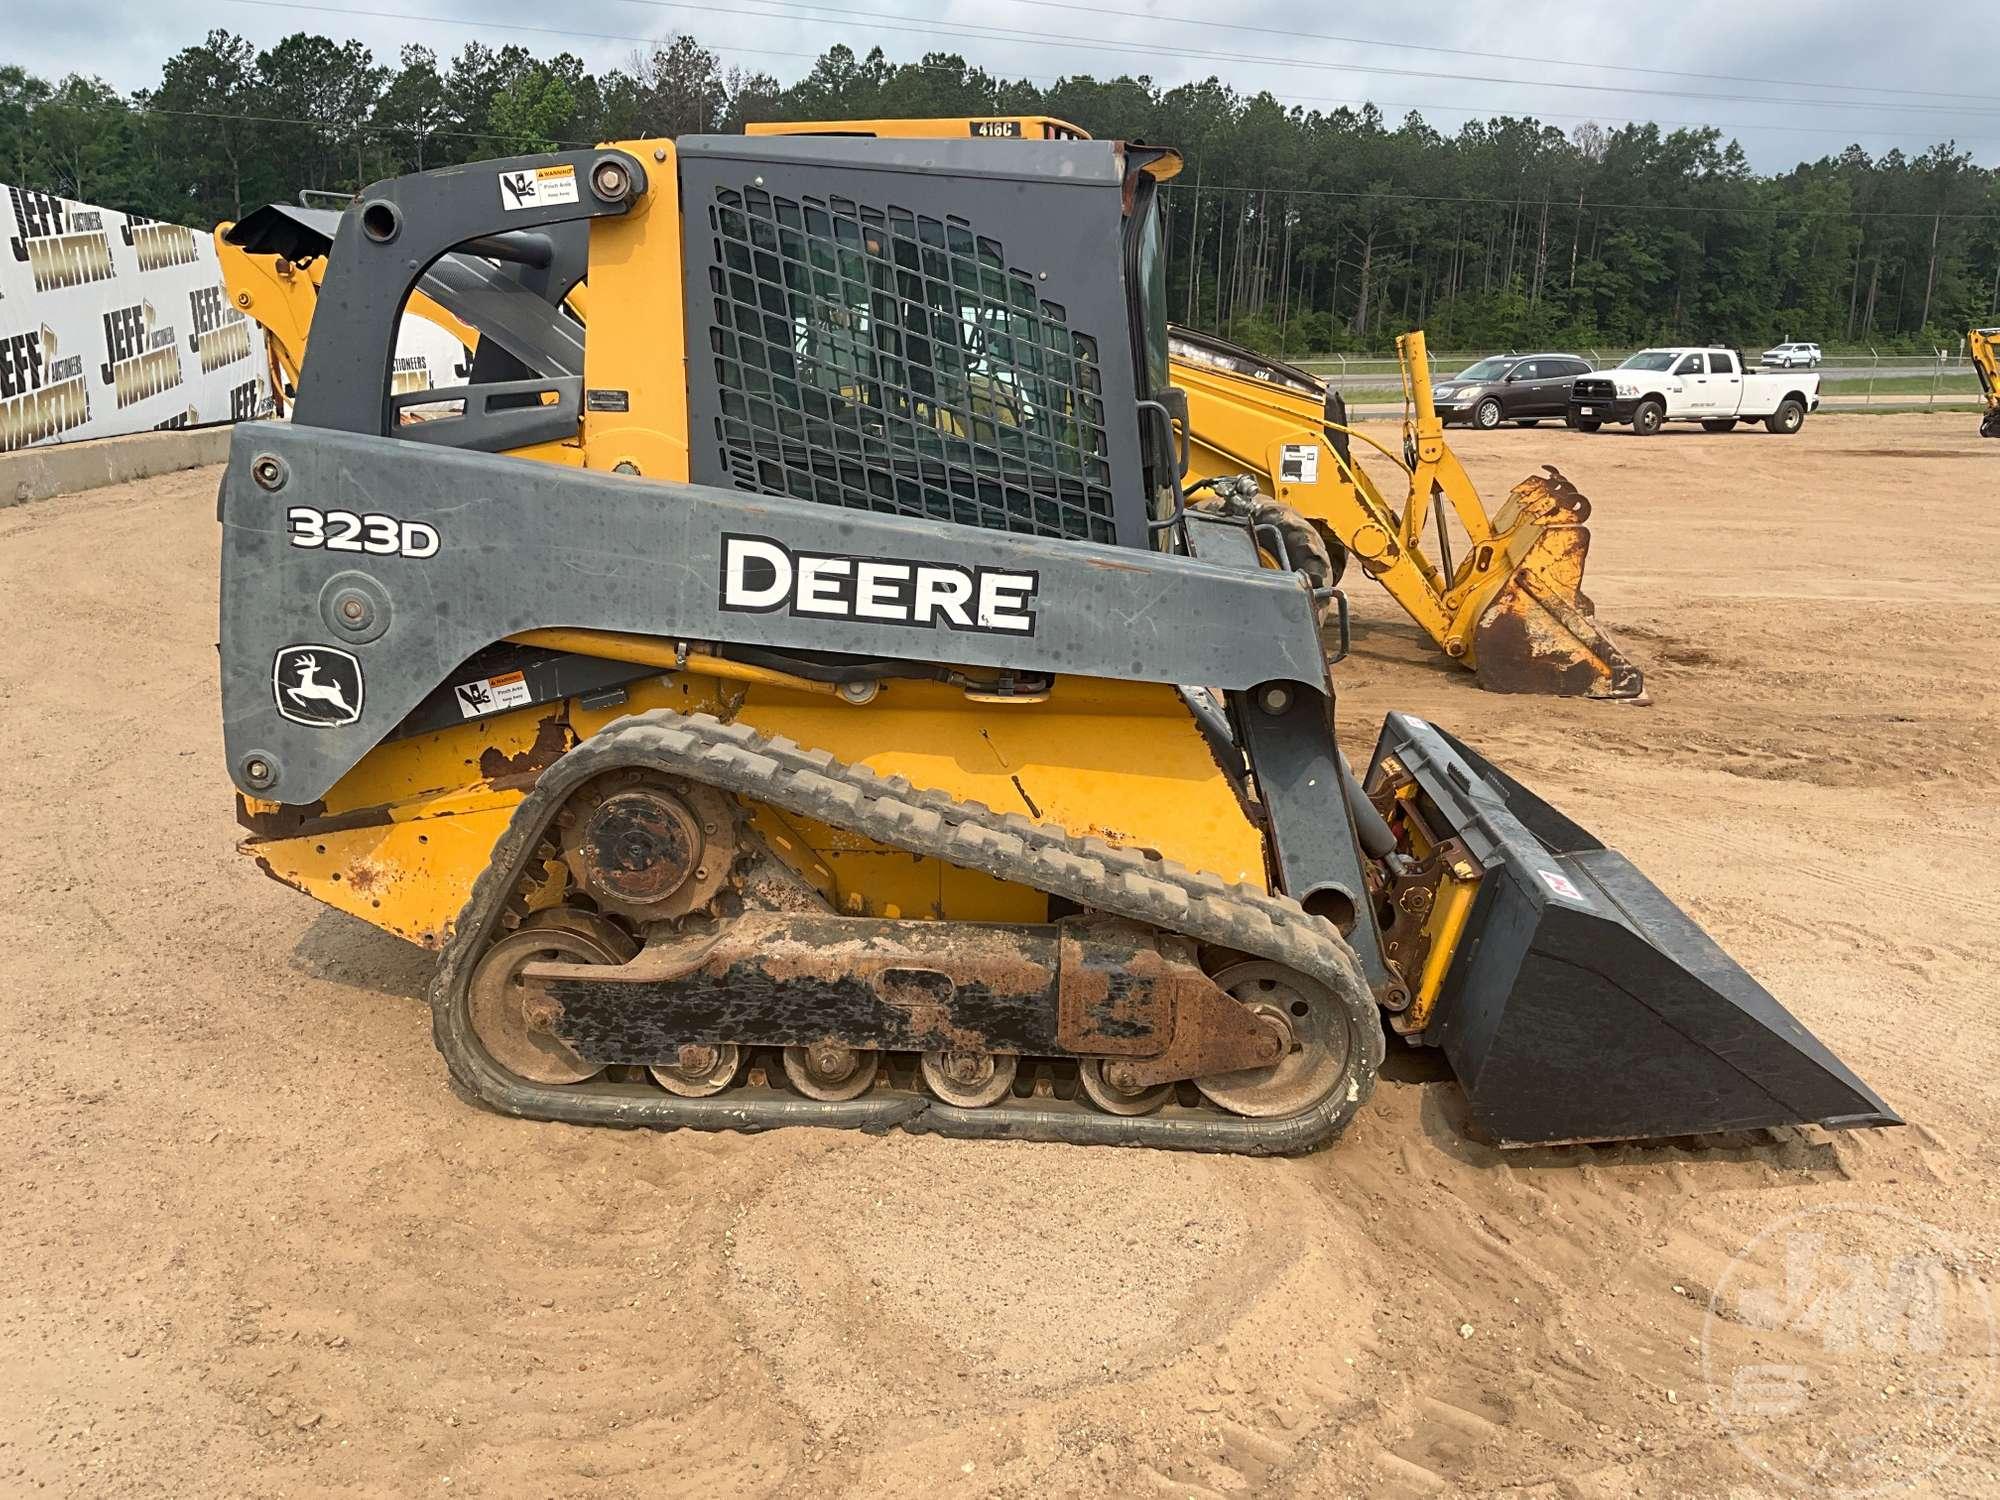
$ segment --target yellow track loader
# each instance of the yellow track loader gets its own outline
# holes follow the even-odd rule
[[[2000,328],[1972,329],[1968,335],[1968,347],[1975,372],[1978,377],[1986,403],[1980,429],[1981,436],[2000,437]]]
[[[335,222],[291,422],[239,425],[220,493],[223,742],[250,854],[269,875],[437,953],[432,1032],[459,1092],[513,1116],[604,1125],[757,1130],[792,1124],[1257,1153],[1302,1151],[1333,1137],[1370,1096],[1388,1040],[1442,1048],[1464,1086],[1469,1127],[1503,1144],[1674,1135],[1782,1124],[1889,1125],[1897,1116],[1632,866],[1448,733],[1391,714],[1362,781],[1342,761],[1319,615],[1338,591],[1299,566],[1283,527],[1191,503],[1168,347],[1160,185],[1179,165],[1172,151],[1115,142],[686,137],[520,157],[374,183]],[[393,362],[400,317],[421,290],[479,336],[465,385],[398,393]]]

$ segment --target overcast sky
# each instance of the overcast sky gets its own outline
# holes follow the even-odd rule
[[[1530,114],[1566,129],[1585,119],[1715,125],[1738,138],[1759,170],[1778,170],[1858,143],[1875,153],[1954,139],[1985,165],[2000,164],[2000,11],[1994,0],[1945,0],[1927,5],[1698,3],[1640,7],[1586,3],[1354,7],[1276,0],[949,0],[927,7],[914,0],[398,0],[333,0],[329,5],[278,5],[269,0],[61,0],[9,0],[0,58],[53,78],[74,70],[99,75],[124,91],[153,84],[161,59],[219,26],[263,46],[296,29],[361,40],[388,63],[404,43],[419,42],[447,57],[468,41],[577,53],[595,70],[620,64],[645,40],[686,32],[733,64],[793,81],[827,45],[881,46],[894,61],[951,50],[996,74],[1048,81],[1064,73],[1145,74],[1166,85],[1213,75],[1246,92],[1266,88],[1285,102],[1323,109],[1371,100],[1394,120],[1415,106],[1441,131],[1492,113]]]

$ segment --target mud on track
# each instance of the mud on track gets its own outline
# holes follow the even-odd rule
[[[1696,1344],[1708,1296],[1737,1247],[1788,1212],[1850,1200],[1896,1208],[1948,1231],[1993,1275],[1999,901],[1985,875],[2000,828],[2000,716],[1990,678],[2000,623],[2000,450],[1957,417],[1821,417],[1799,435],[1452,434],[1490,500],[1539,463],[1556,462],[1596,503],[1589,593],[1650,678],[1653,708],[1494,698],[1431,655],[1384,595],[1355,580],[1356,656],[1342,669],[1344,734],[1357,757],[1390,706],[1434,716],[1630,854],[1900,1110],[1912,1129],[1838,1138],[1811,1131],[1703,1145],[1494,1154],[1457,1133],[1455,1086],[1407,1069],[1333,1150],[1289,1163],[789,1132],[751,1140],[599,1133],[506,1121],[468,1109],[446,1090],[420,998],[427,957],[270,883],[238,857],[216,726],[213,470],[0,512],[0,745],[0,1081],[12,1110],[0,1147],[0,1493],[631,1495],[1778,1494],[1729,1442],[1708,1407]],[[1834,1383],[1814,1409],[1918,1451],[1908,1404]],[[1984,1424],[1924,1483],[1930,1494],[1993,1493],[2000,1454]]]

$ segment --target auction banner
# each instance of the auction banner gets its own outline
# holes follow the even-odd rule
[[[0,451],[158,429],[200,426],[270,415],[263,331],[229,302],[209,234],[9,185],[0,223]]]

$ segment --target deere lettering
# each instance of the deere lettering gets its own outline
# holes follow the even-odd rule
[[[154,311],[149,302],[105,312],[102,317],[106,356],[100,372],[102,384],[115,387],[120,409],[179,386],[183,376],[174,328],[154,326]]]
[[[9,240],[14,259],[31,266],[35,290],[48,291],[110,279],[115,273],[109,239],[104,229],[101,211],[73,206],[53,195],[15,187],[8,188],[17,233]]]
[[[57,357],[54,331],[45,327],[12,335],[0,335],[0,452],[14,451],[84,425],[91,418],[82,356]]]
[[[198,355],[202,373],[207,374],[250,356],[252,349],[250,325],[242,313],[226,299],[220,284],[193,290],[189,295],[192,329],[188,339],[189,349]]]
[[[1031,606],[1038,587],[1038,574],[912,560],[848,556],[793,550],[773,538],[724,534],[719,605],[723,610],[762,613],[788,609],[792,614],[876,623],[1026,637],[1035,634],[1036,616]]]
[[[183,226],[165,223],[137,216],[128,216],[121,229],[121,238],[137,252],[139,268],[142,272],[192,263],[197,259],[198,249],[194,231]]]

